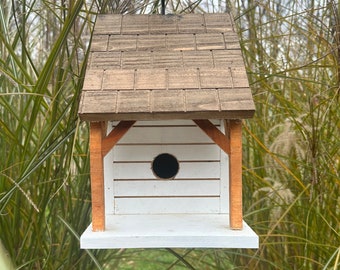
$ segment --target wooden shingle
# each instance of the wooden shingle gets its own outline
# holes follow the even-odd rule
[[[240,119],[252,117],[255,109],[246,73],[238,39],[229,14],[218,14],[154,15],[119,15],[113,14],[99,15],[95,26],[90,55],[79,108],[79,115],[82,120],[92,121],[113,120],[146,120],[179,119]]]

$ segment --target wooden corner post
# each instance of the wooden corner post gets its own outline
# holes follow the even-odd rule
[[[91,184],[92,206],[92,231],[105,231],[105,210],[104,187],[104,165],[103,160],[105,156],[115,145],[133,125],[136,121],[120,121],[116,127],[106,136],[107,122],[90,122],[90,170]]]
[[[102,142],[105,135],[105,122],[90,122],[90,170],[91,184],[92,206],[92,231],[105,231],[105,216],[104,193],[104,170],[102,150]]]
[[[228,144],[229,152],[229,189],[230,225],[231,229],[242,229],[243,225],[242,202],[242,120],[226,120],[226,136],[229,142]]]

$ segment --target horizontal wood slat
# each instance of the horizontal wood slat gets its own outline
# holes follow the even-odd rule
[[[232,55],[236,52],[240,53],[239,49],[240,49],[239,41],[237,36],[226,33],[202,34],[190,34],[186,35],[180,34],[163,34],[159,35],[122,35],[94,35],[93,38],[91,48],[91,52],[110,52],[115,51],[119,52],[138,51],[181,51],[208,50],[218,52],[222,50],[226,53]]]
[[[192,180],[155,180],[151,181],[114,181],[114,197],[127,197],[131,196],[138,197],[144,197],[151,196],[158,197],[163,196],[167,197],[172,196],[176,197],[177,196],[220,196],[220,185],[219,180],[195,180],[195,182]]]
[[[178,173],[175,177],[175,179],[195,179],[216,178],[220,177],[220,162],[186,162],[180,164],[180,168]],[[158,179],[153,173],[151,167],[151,162],[146,163],[114,163],[111,168],[106,168],[113,171],[115,179]]]
[[[114,149],[113,148],[114,154],[115,162],[151,162],[158,154],[163,153],[168,153],[174,155],[180,162],[191,161],[205,161],[203,160],[220,161],[220,149],[217,145],[213,144],[200,144],[196,145],[190,144],[183,144],[175,145],[171,144],[143,145],[123,145],[119,144],[121,145],[116,145]]]
[[[107,91],[87,91],[82,95],[82,99],[80,105],[82,111],[86,111],[86,119],[90,121],[103,120],[142,120],[151,119],[148,116],[152,115],[152,120],[179,119],[238,119],[242,114],[242,118],[251,118],[254,112],[253,107],[253,101],[247,98],[247,88],[231,89],[207,89],[187,91],[183,90],[157,90],[119,91],[115,92]]]
[[[97,35],[111,35],[120,34],[124,35],[133,33],[144,34],[154,34],[165,33],[169,34],[174,33],[211,33],[234,32],[231,18],[229,14],[223,13],[225,14],[203,14],[199,15],[195,14],[177,15],[168,15],[164,16],[160,15],[131,15],[127,16],[125,15],[101,14],[97,20],[94,33]]]
[[[215,73],[219,67],[221,69],[226,69],[234,67],[238,67],[242,68],[241,76],[247,79],[245,72],[243,68],[244,63],[240,55],[236,54],[234,51],[221,53],[221,52],[217,50],[201,51],[177,50],[169,52],[162,52],[158,51],[152,52],[147,51],[143,52],[138,51],[136,52],[112,52],[92,53],[90,57],[89,67],[93,70],[109,70],[111,69],[116,70],[125,69],[129,70],[140,69],[170,69],[187,68],[185,69],[210,68],[216,68]],[[90,74],[89,70],[86,74]]]
[[[114,200],[114,206],[116,214],[156,214],[163,213],[161,214],[177,213],[181,214],[186,213],[219,213],[219,197],[203,197],[189,198],[175,197],[173,198],[118,198]]]
[[[108,154],[104,159],[105,167],[105,191],[106,213],[113,214],[150,213],[154,214],[167,213],[228,213],[229,209],[228,198],[228,158],[214,142],[191,120],[174,120],[170,121],[137,121],[113,149]],[[161,153],[168,153],[176,157],[179,163],[179,170],[173,179],[159,179],[152,170],[152,160]],[[214,120],[209,123],[217,130],[223,127],[223,122]],[[115,129],[119,126],[120,122],[111,122],[108,131]],[[202,207],[198,203],[203,199],[207,203],[213,203]],[[134,210],[133,203],[138,204]],[[183,209],[181,203],[186,203]]]
[[[183,127],[179,126],[163,127],[158,128],[152,127],[142,127],[133,127],[119,142],[119,144],[182,144],[192,144],[199,143],[203,144],[212,143],[214,142],[209,138],[196,126]]]

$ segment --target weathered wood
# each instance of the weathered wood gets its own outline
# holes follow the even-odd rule
[[[107,35],[93,35],[91,46],[91,51],[99,51],[97,52],[103,51],[107,51],[108,47],[108,42],[109,36]]]
[[[197,50],[222,50],[226,48],[223,35],[222,33],[220,34],[199,34],[195,35],[196,46]]]
[[[96,23],[89,60],[88,68],[86,73],[79,111],[80,118],[89,121],[116,120],[195,119],[240,119],[252,117],[255,109],[245,70],[238,38],[229,14],[193,14],[164,16],[154,15],[113,15],[99,15]]]
[[[121,30],[122,16],[113,16],[110,14],[102,14],[98,20],[97,18],[96,24],[94,30],[94,34],[97,35],[104,35],[102,34],[111,35],[116,35],[121,33]]]
[[[104,174],[103,161],[102,148],[103,128],[104,122],[90,122],[90,168],[91,184],[92,206],[92,231],[104,231],[105,229],[104,189]]]
[[[245,88],[240,88],[237,90],[231,88],[229,89],[210,89],[192,90],[188,91],[176,89],[162,90],[114,91],[87,91],[82,97],[80,104],[81,110],[86,111],[86,119],[93,121],[98,120],[143,120],[147,119],[151,120],[170,119],[215,119],[222,117],[226,119],[234,119],[239,117],[248,118],[252,116],[254,111],[252,110],[253,102],[247,98],[246,92],[249,91]],[[186,86],[192,85],[194,79],[188,78]],[[146,85],[149,83],[141,79],[140,83]],[[176,83],[171,85],[176,87]],[[160,80],[159,85],[163,82]],[[215,83],[219,83],[218,79]]]
[[[149,16],[149,33],[154,35],[155,34],[165,33],[169,34],[178,32],[178,28],[177,24],[180,19],[178,16],[165,16],[157,15],[155,16]]]
[[[171,68],[186,68],[190,69],[207,68],[213,68],[227,70],[231,67],[239,68],[238,72],[241,79],[247,79],[242,58],[236,50],[212,50],[208,51],[204,50],[186,50],[182,51],[173,49],[173,51],[132,51],[128,50],[121,52],[110,51],[104,52],[94,52],[90,54],[89,70],[95,70],[99,69],[104,70],[112,70],[114,71],[122,69],[132,70],[136,69]]]
[[[222,51],[232,55],[235,51],[240,52],[239,40],[235,34],[225,33],[211,33],[189,34],[166,34],[162,33],[158,35],[94,35],[91,47],[91,52],[120,51],[175,51],[214,50],[215,52]]]
[[[148,34],[149,32],[149,22],[148,24],[149,17],[148,15],[141,14],[141,15],[122,16],[122,23],[120,26],[119,24],[115,26],[116,29],[121,28],[121,33],[124,34]]]
[[[138,36],[136,35],[123,35],[125,36],[119,35],[109,35],[108,37],[109,41],[108,43],[108,47],[107,51],[115,51],[119,52],[126,51],[135,51],[137,50],[137,46]],[[92,49],[92,44],[91,47]]]
[[[178,32],[183,34],[190,33],[196,33],[194,34],[200,33],[204,33],[206,32],[206,28],[204,20],[204,16],[197,16],[194,14],[186,14],[188,15],[179,17],[178,22],[177,20],[178,26]]]
[[[125,134],[133,125],[136,122],[134,121],[121,121],[107,136],[103,138],[101,147],[101,151],[103,158],[113,147]]]
[[[215,13],[215,14],[208,13],[204,15],[206,30],[207,28],[207,32],[219,32],[217,33],[225,32],[230,33],[234,32],[233,21],[230,15],[230,14]]]
[[[140,90],[147,90],[166,89],[167,87],[167,74],[166,70],[144,69],[146,70],[139,70],[135,72],[135,84],[134,88]]]
[[[197,89],[200,87],[199,74],[199,70],[195,69],[191,69],[185,68],[187,69],[181,68],[177,69],[173,69],[167,70],[168,85],[168,89]]]
[[[135,70],[108,70],[104,72],[103,83],[103,90],[129,90],[134,89]]]
[[[229,141],[228,146],[229,150],[229,168],[230,172],[229,189],[229,201],[230,213],[229,211],[230,219],[230,227],[235,230],[242,229],[243,224],[242,203],[242,120],[227,120],[226,123],[226,136]]]
[[[226,69],[218,69],[214,68],[214,69],[203,68],[202,70],[201,68],[199,73],[200,79],[200,88],[203,89],[209,89],[211,88],[216,89],[220,89],[232,88],[232,81],[230,72]],[[234,92],[232,89],[228,91]],[[224,90],[227,91],[229,90]]]
[[[195,35],[191,34],[192,35],[174,34],[170,34],[165,36],[166,38],[166,49],[170,51],[188,51],[197,49]]]

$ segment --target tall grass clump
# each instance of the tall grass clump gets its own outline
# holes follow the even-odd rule
[[[340,244],[340,142],[339,137],[340,125],[339,94],[340,96],[339,49],[340,44],[339,22],[340,16],[338,3],[334,1],[308,1],[304,4],[298,1],[281,1],[253,2],[237,1],[237,23],[240,34],[242,46],[257,109],[255,118],[245,123],[245,158],[244,162],[245,198],[245,210],[247,219],[260,236],[260,249],[254,252],[245,252],[250,258],[235,256],[238,265],[242,265],[250,269],[335,269],[339,268]]]
[[[88,143],[88,129],[86,124],[79,122],[77,114],[79,97],[82,86],[93,25],[99,12],[128,13],[160,13],[160,0],[150,1],[107,0],[86,1],[6,0],[0,2],[0,142],[2,157],[0,161],[0,267],[19,269],[254,269],[340,269],[340,111],[339,107],[340,83],[340,4],[333,0],[309,1],[286,0],[264,1],[231,1],[209,0],[185,1],[167,0],[167,13],[210,12],[224,12],[228,9],[233,13],[256,106],[255,118],[244,122],[244,210],[246,222],[260,235],[260,248],[256,250],[218,249],[102,250],[79,250],[79,236],[90,223],[90,199]]]
[[[96,10],[96,2],[90,1],[24,1],[0,1],[0,141],[2,157],[0,161],[0,239],[4,248],[12,259],[12,264],[19,269],[80,269],[101,267],[97,260],[107,255],[96,251],[92,253],[79,249],[78,235],[89,225],[90,205],[88,148],[86,127],[78,121],[77,106],[84,74],[90,35],[94,19],[91,13]]]

